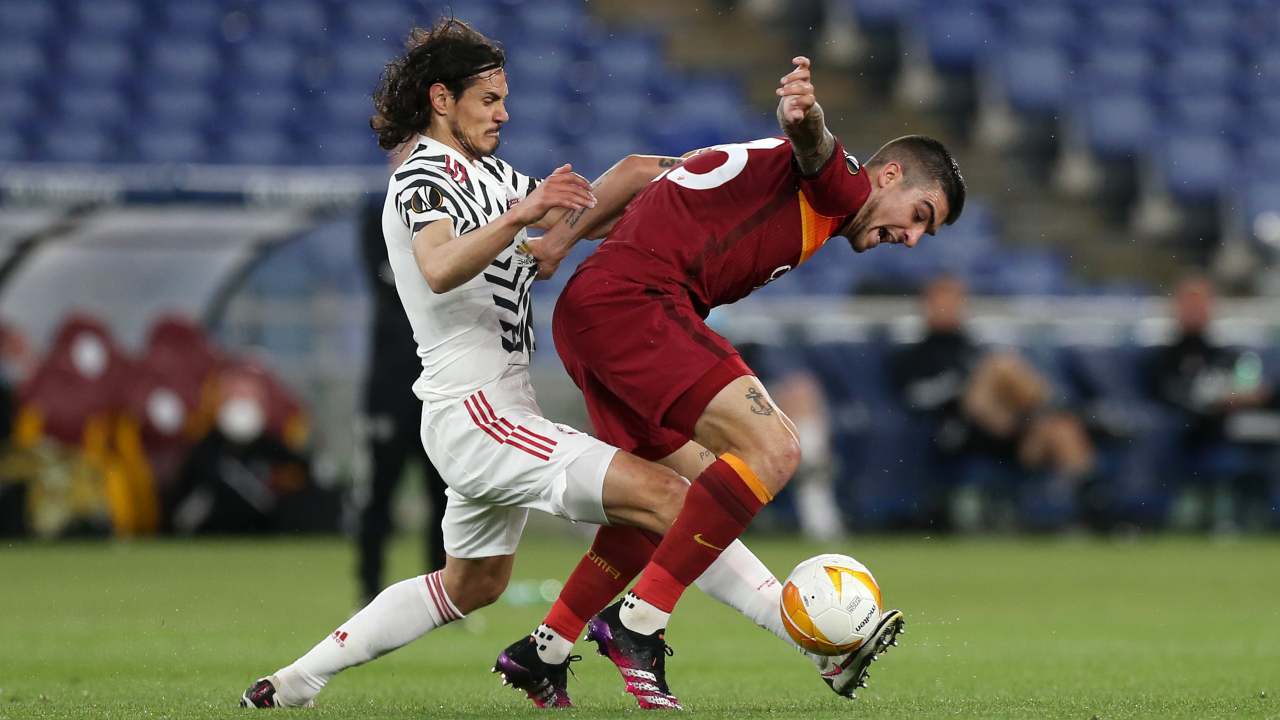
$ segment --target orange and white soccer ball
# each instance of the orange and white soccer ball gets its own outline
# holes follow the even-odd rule
[[[835,554],[824,554],[802,561],[789,575],[783,586],[780,605],[781,619],[790,636],[804,649],[823,655],[841,655],[857,649],[876,628],[880,620],[882,608],[881,589],[869,569],[852,557]]]

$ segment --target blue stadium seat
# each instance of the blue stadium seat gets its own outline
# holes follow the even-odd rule
[[[125,42],[112,40],[99,40],[88,37],[81,37],[67,44],[64,48],[62,60],[62,71],[64,76],[80,81],[101,85],[120,83],[130,78],[134,65],[133,53]]]
[[[1140,47],[1129,45],[1097,45],[1089,51],[1079,74],[1078,90],[1082,93],[1095,93],[1113,91],[1126,91],[1149,92],[1156,69],[1151,52]]]
[[[1256,55],[1249,67],[1249,71],[1242,85],[1244,93],[1259,99],[1274,97],[1280,97],[1280,49],[1271,48]]]
[[[138,30],[142,26],[144,19],[141,3],[125,0],[80,0],[76,4],[76,14],[79,29],[85,36],[106,37],[124,37]]]
[[[329,23],[324,4],[310,0],[273,0],[256,5],[255,19],[255,32],[264,38],[291,38],[298,40],[318,41],[325,37],[329,29]]]
[[[35,116],[38,108],[38,103],[32,93],[20,87],[10,87],[0,86],[0,118],[4,118],[3,126],[15,128],[24,124]]]
[[[231,91],[229,106],[230,111],[224,119],[225,124],[237,129],[278,130],[301,127],[304,115],[299,96],[290,89],[272,89],[241,88]]]
[[[0,125],[0,162],[20,162],[30,159],[30,142],[11,124]]]
[[[567,86],[567,79],[574,62],[564,46],[540,42],[538,43],[522,43],[507,49],[507,72],[510,83],[518,84],[520,95],[539,93],[560,94]]]
[[[1089,37],[1085,41],[1102,45],[1111,45],[1117,42],[1127,44],[1152,42],[1165,28],[1165,20],[1150,4],[1136,3],[1115,3],[1110,2],[1099,4],[1092,9],[1091,15],[1085,23]]]
[[[349,89],[362,89],[371,93],[377,85],[385,65],[403,51],[394,41],[370,40],[358,40],[335,48],[332,56],[333,64],[333,85]]]
[[[221,34],[221,25],[227,9],[221,2],[163,2],[160,21],[163,30],[181,35],[203,36],[212,39]]]
[[[194,85],[207,83],[217,76],[222,68],[222,61],[218,48],[212,41],[197,35],[168,35],[151,40],[147,45],[146,60],[146,70],[154,77],[161,77]]]
[[[640,90],[629,87],[616,87],[607,84],[591,96],[590,104],[595,126],[623,131],[634,131],[660,121],[652,97]]]
[[[387,163],[385,155],[378,146],[374,133],[357,129],[325,129],[310,134],[303,142],[301,153],[313,162],[332,165],[378,165]]]
[[[255,129],[243,129],[224,134],[214,156],[215,160],[232,164],[261,165],[304,164],[315,164],[316,160],[297,149],[292,141],[292,134],[281,130],[259,128]]]
[[[341,128],[369,131],[369,120],[374,111],[370,89],[363,91],[346,91],[336,90],[320,93],[318,97],[312,100],[317,112],[309,114],[315,125],[326,126],[335,130]]]
[[[200,87],[180,84],[148,83],[142,91],[142,106],[151,122],[159,124],[195,128],[225,123],[226,108],[209,93]]]
[[[55,96],[55,106],[61,119],[113,129],[119,128],[127,122],[133,111],[133,107],[122,93],[109,88],[76,82],[62,85]]]
[[[10,37],[31,40],[39,38],[58,24],[54,5],[46,0],[6,0],[0,3],[0,27],[5,28]]]
[[[1253,178],[1272,179],[1280,179],[1280,138],[1273,134],[1257,137],[1244,149],[1242,156],[1248,175]]]
[[[1070,88],[1070,66],[1065,52],[1055,46],[1040,44],[1020,44],[1009,48],[1001,53],[998,72],[1003,85],[1006,98],[1014,109],[1020,112],[1039,114],[1055,112],[1066,102]]]
[[[1145,97],[1137,93],[1089,94],[1083,98],[1083,121],[1087,142],[1091,151],[1103,158],[1121,158],[1130,157],[1146,148],[1150,141],[1155,128],[1155,117],[1150,104]]]
[[[60,121],[41,128],[41,133],[36,145],[36,160],[82,164],[120,160],[122,156],[120,144],[114,134],[106,131],[100,125]]]
[[[1174,25],[1184,39],[1230,39],[1238,33],[1241,15],[1237,14],[1228,3],[1176,3],[1174,7]]]
[[[930,57],[936,67],[944,71],[971,72],[980,58],[993,50],[992,43],[1000,41],[990,18],[979,9],[961,4],[948,8],[931,9],[920,16],[919,23],[923,24],[923,33]]]
[[[575,36],[585,14],[582,3],[571,0],[541,0],[537,2],[522,3],[515,8],[514,14],[521,32],[527,34],[522,37],[534,37],[556,42]]]
[[[653,79],[662,73],[663,67],[661,47],[657,38],[649,34],[628,33],[617,35],[609,39],[592,61],[602,78],[600,88],[617,87],[644,91]]]
[[[1164,140],[1158,157],[1162,163],[1162,168],[1168,189],[1175,199],[1186,202],[1203,202],[1216,200],[1228,185],[1232,175],[1233,158],[1229,144],[1222,138],[1213,134],[1175,133]]]
[[[857,23],[867,30],[885,29],[895,27],[910,17],[918,3],[908,0],[849,0]]]
[[[1023,43],[1036,44],[1067,49],[1071,47],[1080,33],[1076,15],[1060,3],[1020,3],[1011,8],[1007,18],[1007,36]]]
[[[297,48],[284,42],[246,43],[234,49],[231,59],[231,74],[228,79],[233,86],[261,88],[297,86],[299,80],[302,62],[302,52]]]
[[[158,127],[136,131],[131,134],[139,161],[150,163],[198,163],[207,160],[210,148],[207,139],[201,134],[190,129]]]
[[[589,179],[593,179],[610,168],[615,163],[629,154],[643,152],[644,141],[641,135],[622,131],[606,129],[599,133],[594,133],[571,154],[575,170]]]
[[[1171,56],[1163,71],[1163,82],[1169,95],[1185,92],[1193,92],[1210,90],[1227,91],[1233,88],[1239,80],[1241,72],[1235,51],[1224,45],[1201,44],[1180,47]]]
[[[1240,115],[1238,106],[1233,96],[1210,87],[1173,96],[1168,103],[1166,125],[1184,131],[1194,131],[1225,136],[1228,130],[1244,131],[1248,128],[1237,121]]]
[[[503,128],[501,145],[497,155],[521,172],[533,176],[541,177],[547,175],[556,167],[571,160],[570,154],[566,152],[558,137],[550,129],[537,125],[530,126],[515,122]]]
[[[357,41],[370,41],[390,43],[399,43],[406,39],[414,23],[414,15],[404,3],[392,1],[347,3],[341,5],[341,16],[335,30],[341,30]]]
[[[17,40],[0,42],[0,86],[9,87],[33,84],[47,80],[48,63],[44,52],[35,42]]]

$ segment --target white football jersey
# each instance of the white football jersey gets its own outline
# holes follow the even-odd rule
[[[527,237],[523,229],[481,274],[452,290],[438,295],[430,289],[414,258],[413,235],[432,221],[451,219],[454,236],[460,236],[495,220],[535,188],[538,181],[515,171],[506,163],[493,156],[473,162],[445,144],[419,135],[413,152],[391,176],[381,224],[397,291],[412,327],[423,369],[412,391],[426,403],[461,399],[506,373],[511,366],[528,366],[533,347],[530,288],[536,273],[535,259],[517,249]]]

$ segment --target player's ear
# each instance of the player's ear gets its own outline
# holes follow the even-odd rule
[[[445,115],[453,98],[451,92],[441,83],[434,83],[428,89],[428,100],[433,110],[436,114]]]
[[[880,187],[886,187],[902,179],[903,174],[903,170],[900,164],[896,161],[889,161],[879,168],[876,174],[876,179]]]

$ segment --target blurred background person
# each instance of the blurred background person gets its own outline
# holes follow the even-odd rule
[[[807,539],[831,541],[843,537],[847,531],[836,495],[836,476],[839,469],[831,447],[832,430],[825,390],[820,381],[796,348],[753,342],[744,342],[736,344],[745,361],[769,387],[772,399],[795,424],[801,451],[801,459],[789,488],[799,530]]]
[[[214,389],[214,423],[206,435],[192,448],[181,470],[168,513],[174,531],[181,535],[246,533],[259,534],[284,530],[290,522],[284,507],[311,486],[310,465],[306,456],[288,443],[273,394],[272,381],[264,370],[249,363],[232,361],[217,373]]]
[[[1177,335],[1173,342],[1153,351],[1148,378],[1153,394],[1183,418],[1176,448],[1180,457],[1182,495],[1174,505],[1172,522],[1175,527],[1231,532],[1244,523],[1257,530],[1265,521],[1269,487],[1268,462],[1278,441],[1273,414],[1262,412],[1276,407],[1277,397],[1265,376],[1259,352],[1217,344],[1209,335],[1214,316],[1215,294],[1211,280],[1195,274],[1179,282],[1171,300]]]
[[[1077,519],[1076,498],[1095,469],[1095,451],[1082,423],[1072,412],[1053,406],[1050,380],[1015,351],[987,349],[973,340],[965,329],[968,297],[964,282],[945,274],[927,283],[921,295],[925,334],[920,341],[898,349],[889,363],[893,383],[905,407],[931,417],[934,427],[934,448],[943,464],[959,471],[941,474],[943,485],[934,490],[943,496],[952,495],[943,501],[957,521],[956,487],[947,487],[950,478],[964,476],[960,463],[975,458],[990,460],[1012,470],[1018,493],[1037,492],[1053,507],[1050,523],[1063,524]],[[994,505],[1006,488],[988,486],[984,503]],[[1027,475],[1040,476],[1032,482]]]
[[[383,196],[373,196],[362,210],[359,240],[364,273],[372,299],[372,324],[367,360],[368,368],[362,388],[361,456],[356,464],[354,495],[359,512],[357,572],[363,604],[367,604],[384,588],[383,573],[387,541],[393,527],[392,500],[407,469],[416,468],[422,478],[427,510],[423,529],[425,573],[443,569],[445,558],[442,529],[446,485],[426,453],[420,437],[422,404],[410,388],[421,372],[416,342],[398,296],[382,230]],[[407,145],[391,155],[391,168],[399,167],[412,145]]]

